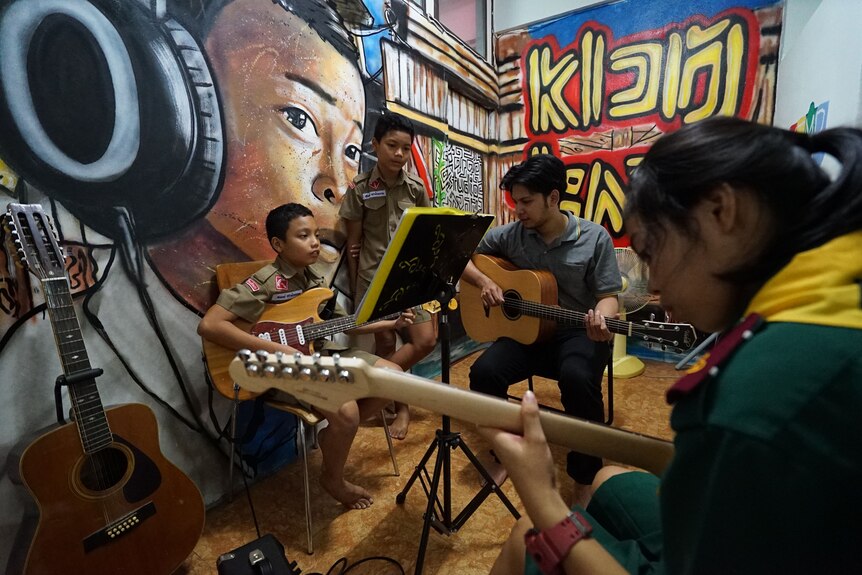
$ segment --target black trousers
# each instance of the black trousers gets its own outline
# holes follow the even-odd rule
[[[530,345],[525,345],[508,338],[501,338],[489,347],[471,367],[470,376],[470,386],[472,390],[506,399],[509,386],[534,375],[557,380],[561,395],[561,402],[567,414],[600,423],[604,418],[604,409],[601,386],[603,371],[608,362],[610,349],[607,344],[594,342],[588,338],[584,329],[559,329],[552,340]],[[590,484],[596,473],[602,466],[602,459],[572,451],[567,455],[567,472],[577,483]]]

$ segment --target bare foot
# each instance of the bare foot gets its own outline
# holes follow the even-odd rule
[[[407,404],[397,403],[396,406],[396,417],[389,425],[389,430],[391,437],[402,441],[407,435],[410,419],[409,408]]]
[[[486,471],[497,486],[502,485],[508,477],[508,473],[504,466],[496,459],[492,452],[486,452],[486,456],[481,458],[481,462]],[[486,482],[483,477],[480,482],[483,488]]]
[[[370,493],[359,486],[342,479],[341,481],[331,481],[321,476],[321,484],[325,491],[346,507],[353,509],[365,509],[369,507],[373,504],[373,499]]]

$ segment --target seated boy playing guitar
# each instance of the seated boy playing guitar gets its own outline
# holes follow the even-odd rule
[[[323,277],[314,267],[320,252],[317,224],[311,211],[303,205],[290,203],[273,209],[266,218],[266,230],[271,246],[277,254],[275,261],[236,286],[222,291],[216,303],[206,313],[198,326],[198,334],[210,341],[233,350],[248,349],[292,354],[299,350],[278,341],[259,338],[235,325],[238,320],[255,323],[268,305],[287,302],[308,290],[323,285]],[[361,509],[369,507],[373,502],[371,494],[361,487],[347,481],[344,476],[345,464],[360,422],[378,413],[390,401],[383,399],[367,398],[346,403],[336,411],[319,410],[328,421],[328,426],[321,431],[319,438],[323,459],[321,484],[328,493],[348,508]],[[375,366],[401,371],[397,365],[361,350],[351,349],[327,341],[317,348],[324,352],[336,351],[342,355],[358,357]],[[394,320],[385,320],[359,327],[349,332],[355,334],[402,328],[412,323],[412,312],[406,312]],[[337,304],[332,316],[337,317],[347,315]]]

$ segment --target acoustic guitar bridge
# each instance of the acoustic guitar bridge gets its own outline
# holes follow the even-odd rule
[[[86,554],[132,531],[148,518],[155,515],[156,510],[153,502],[149,502],[143,506],[133,511],[103,528],[86,537],[83,541],[84,549]]]

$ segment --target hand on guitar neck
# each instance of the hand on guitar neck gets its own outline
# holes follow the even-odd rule
[[[478,254],[467,264],[462,276],[467,282],[479,289],[479,296],[485,312],[485,317],[489,317],[491,307],[507,305],[507,294],[491,276],[495,277],[498,281],[507,279],[499,273],[507,269],[514,269],[513,265],[506,268],[504,260]],[[591,340],[599,342],[605,342],[613,339],[613,334],[607,323],[607,319],[615,320],[619,318],[619,305],[616,295],[612,295],[599,298],[594,309],[588,310],[583,316],[582,326]],[[553,299],[556,300],[556,283],[552,275],[548,272],[540,271],[541,277],[549,286],[543,300],[550,298],[553,290]]]
[[[316,407],[332,411],[348,401],[369,397],[385,398],[403,402],[468,422],[518,433],[522,432],[520,406],[505,400],[397,371],[372,367],[357,358],[275,356],[271,354],[243,351],[229,364],[229,376],[248,392],[259,394],[269,389],[280,389]],[[672,444],[658,439],[613,428],[584,420],[543,411],[539,416],[548,441],[590,454],[643,468],[660,474],[674,453]]]
[[[246,322],[232,312],[217,304],[209,309],[199,324],[198,333],[203,339],[203,350],[207,371],[214,386],[219,393],[230,399],[234,398],[234,385],[227,371],[229,363],[238,349],[251,349],[285,353],[290,356],[297,352],[307,354],[313,352],[315,341],[339,333],[358,334],[403,327],[412,324],[415,315],[412,309],[358,325],[354,314],[321,322],[318,312],[320,305],[333,296],[333,292],[325,288],[313,288],[287,302],[267,307],[256,323]],[[248,400],[256,395],[241,389],[238,400]]]
[[[467,281],[461,283],[461,315],[466,332],[473,340],[481,342],[494,341],[501,337],[508,337],[526,345],[549,339],[555,332],[557,324],[593,329],[591,339],[603,340],[598,335],[599,318],[592,314],[566,309],[557,305],[557,284],[552,274],[544,270],[522,270],[499,258],[477,253],[461,277]],[[698,335],[692,325],[650,321],[639,323],[616,319],[616,310],[610,313],[596,305],[604,317],[601,321],[601,334],[607,328],[610,332],[635,338],[662,349],[684,352],[692,348]],[[613,296],[601,299],[600,304],[617,299]],[[499,294],[497,288],[502,291],[502,302]]]

